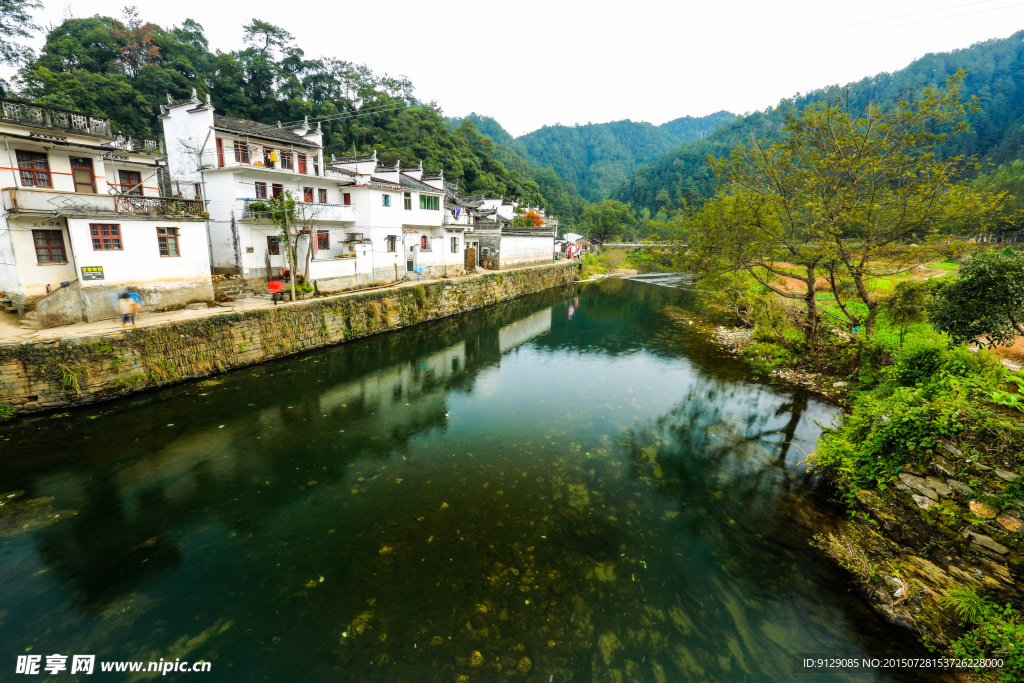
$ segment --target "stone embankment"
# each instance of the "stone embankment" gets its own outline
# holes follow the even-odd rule
[[[19,413],[57,409],[116,397],[132,392],[208,375],[476,309],[574,281],[578,274],[578,263],[566,263],[490,273],[481,276],[314,299],[286,305],[165,323],[155,326],[93,334],[57,341],[38,341],[0,346],[0,415],[13,409]]]

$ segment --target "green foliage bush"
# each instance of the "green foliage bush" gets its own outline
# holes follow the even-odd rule
[[[978,594],[973,588],[959,587],[949,591],[942,603],[953,610],[956,616],[964,626],[974,626],[965,635],[950,644],[954,657],[969,659],[999,658],[1003,660],[1002,668],[995,670],[998,679],[1007,683],[1024,680],[1024,627],[1021,623],[1019,614],[1008,604],[1001,607],[992,601]]]
[[[942,365],[945,359],[945,345],[930,340],[926,340],[907,348],[899,357],[893,368],[893,377],[899,385],[909,387],[924,383],[934,375]]]
[[[16,413],[16,407],[9,405],[0,405],[0,422],[6,421],[12,418]]]
[[[938,448],[940,441],[965,442],[983,438],[988,440],[986,450],[1001,449],[1008,453],[1019,452],[1024,445],[1024,425],[994,412],[990,405],[992,393],[1004,386],[1010,376],[998,358],[985,352],[975,354],[965,347],[948,348],[940,337],[923,335],[894,354],[893,365],[885,365],[890,350],[881,344],[864,344],[862,357],[870,358],[861,374],[869,373],[871,382],[865,383],[843,425],[824,434],[814,457],[815,466],[834,472],[849,497],[859,488],[884,487],[895,480],[901,468],[911,463],[925,463]]]

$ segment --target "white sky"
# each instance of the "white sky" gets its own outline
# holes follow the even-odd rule
[[[227,51],[241,47],[241,26],[254,16],[290,30],[308,57],[329,56],[369,65],[375,72],[409,76],[420,100],[436,100],[449,117],[473,112],[494,117],[515,136],[547,124],[601,122],[624,119],[661,123],[684,115],[701,116],[723,109],[738,113],[764,109],[793,94],[901,68],[926,53],[947,51],[992,38],[1003,38],[1024,27],[1024,3],[1011,0],[863,0],[841,3],[819,0],[660,2],[651,0],[607,1],[523,0],[514,3],[458,0],[442,3],[417,0],[311,2],[307,0],[228,2],[200,0],[136,1],[143,19],[168,27],[191,17],[204,26],[212,48]],[[118,17],[128,0],[43,0],[45,7],[36,14],[39,25],[57,24],[68,10],[77,18],[100,14]]]

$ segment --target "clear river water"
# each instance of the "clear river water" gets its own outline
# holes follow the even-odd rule
[[[0,425],[0,680],[391,681],[918,681],[908,672],[813,675],[794,672],[794,657],[806,655],[924,656],[913,638],[887,625],[864,605],[845,576],[819,558],[804,519],[839,514],[802,461],[837,409],[796,389],[751,377],[744,364],[706,341],[706,323],[676,277],[657,276],[548,291],[465,315],[58,415],[42,415]],[[102,661],[210,662],[210,673],[100,673]],[[15,676],[17,656],[41,655],[39,676]],[[95,654],[95,675],[70,674],[71,655]],[[68,668],[49,675],[42,668],[53,653],[67,656]]]

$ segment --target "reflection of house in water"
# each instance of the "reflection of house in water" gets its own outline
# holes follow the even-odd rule
[[[551,332],[551,324],[552,312],[549,308],[509,324],[499,330],[498,335],[500,353],[504,353],[540,335]]]
[[[466,369],[466,343],[462,341],[433,353],[385,367],[352,381],[341,384],[319,395],[320,410],[325,414],[335,413],[347,406],[359,406],[361,411],[359,431],[385,440],[384,447],[390,448],[404,444],[414,432],[432,425],[439,425],[445,416],[449,380]]]
[[[307,496],[308,482],[315,478],[319,492],[345,482],[349,464],[359,457],[390,457],[427,430],[446,427],[449,393],[474,391],[482,373],[500,363],[502,354],[551,330],[551,305],[562,295],[551,291],[483,312],[426,324],[416,330],[337,347],[228,376],[212,389],[190,383],[167,389],[158,403],[174,403],[174,417],[158,427],[129,413],[110,412],[95,423],[71,422],[72,432],[42,436],[34,446],[42,452],[75,435],[75,430],[105,433],[103,443],[84,440],[82,449],[40,474],[30,471],[8,473],[31,497],[52,496],[57,509],[76,509],[79,514],[39,532],[41,556],[71,588],[81,605],[98,605],[135,588],[151,574],[180,563],[180,530],[213,520],[240,534],[258,533],[284,509]],[[137,410],[154,411],[154,405],[140,404]],[[199,400],[207,392],[219,398]]]

